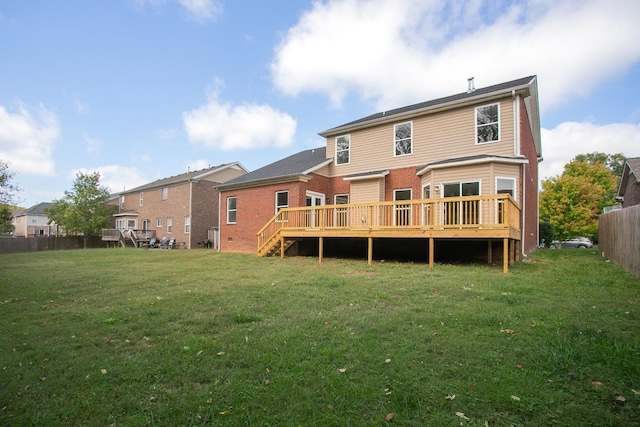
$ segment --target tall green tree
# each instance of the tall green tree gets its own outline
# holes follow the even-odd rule
[[[107,225],[112,214],[112,207],[106,205],[110,191],[99,183],[100,176],[98,172],[85,174],[80,171],[76,176],[72,190],[65,192],[65,196],[61,199],[54,201],[47,211],[48,217],[64,228],[68,234],[81,234],[84,238],[84,246],[86,249],[90,235],[100,235],[102,230]]]
[[[550,222],[554,228],[556,239],[561,240],[578,236],[596,237],[598,232],[598,217],[604,207],[615,204],[615,198],[617,190],[618,178],[610,166],[598,159],[594,160],[586,155],[580,155],[565,166],[562,175],[551,178],[542,182],[542,191],[540,195],[540,216],[541,220]]]
[[[0,232],[6,233],[12,231],[13,227],[11,222],[12,216],[12,206],[14,202],[15,193],[19,191],[19,188],[12,182],[15,175],[15,173],[9,169],[9,164],[5,161],[0,159]]]
[[[573,161],[585,163],[589,164],[602,163],[613,172],[616,176],[620,177],[623,171],[626,158],[622,153],[609,154],[597,152],[577,155],[573,160]]]

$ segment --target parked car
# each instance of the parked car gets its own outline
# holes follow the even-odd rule
[[[556,241],[552,242],[552,247],[559,248],[581,248],[579,249],[588,248],[593,248],[593,242],[589,238],[585,237],[577,237],[571,239],[561,241],[563,242]]]

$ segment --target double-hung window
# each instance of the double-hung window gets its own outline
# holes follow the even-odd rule
[[[184,219],[184,232],[185,234],[189,234],[190,232],[190,216],[185,216]]]
[[[163,225],[163,219],[161,217],[157,217],[156,220],[156,227],[161,228]]]
[[[394,156],[401,156],[408,155],[412,154],[412,122],[406,122],[394,125]]]
[[[227,223],[230,224],[235,224],[236,222],[237,208],[237,197],[228,197],[227,200]]]
[[[499,114],[499,105],[498,103],[485,106],[477,107],[475,111],[476,115],[476,140],[478,144],[499,141],[500,137]]]
[[[166,220],[167,227],[166,225],[167,233],[171,233],[172,231],[172,217],[167,217],[167,222]]]
[[[140,192],[139,195],[139,206],[141,207],[145,204],[143,203],[144,197],[144,192]]]
[[[276,192],[276,213],[281,210],[281,209],[286,208],[289,206],[288,201],[288,191],[279,191],[281,192]]]
[[[349,164],[350,160],[350,135],[345,135],[336,137],[336,164],[339,165],[345,164]]]
[[[168,198],[168,187],[163,187],[161,191],[161,199],[163,200],[167,200]]]

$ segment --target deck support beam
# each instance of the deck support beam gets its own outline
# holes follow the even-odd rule
[[[510,239],[504,237],[503,242],[503,274],[507,274],[509,270],[510,248]]]
[[[368,264],[371,265],[372,264],[373,250],[373,239],[372,237],[368,237],[368,256],[367,254]]]
[[[434,261],[434,239],[435,238],[431,237],[429,239],[429,269],[431,270],[433,269]]]
[[[321,263],[322,263],[323,255],[323,236],[319,237],[319,258],[318,262]]]
[[[281,236],[280,239],[280,258],[282,259],[284,258],[285,246],[285,241],[284,237]]]

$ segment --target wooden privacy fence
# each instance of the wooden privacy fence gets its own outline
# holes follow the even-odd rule
[[[621,266],[634,275],[640,277],[640,205],[636,205],[624,209],[610,212],[599,216],[599,248],[605,257],[616,264]]]
[[[20,238],[5,237],[7,238],[0,238],[0,253],[12,253],[31,252],[51,250],[57,250],[80,249],[84,248],[83,236],[68,236],[62,237],[50,236],[48,237]],[[107,245],[101,240],[101,236],[90,236],[87,248],[103,248]]]

